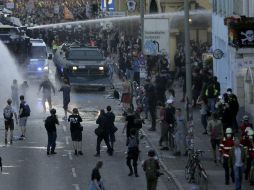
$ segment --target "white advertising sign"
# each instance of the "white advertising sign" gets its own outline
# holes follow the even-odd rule
[[[151,55],[164,54],[169,55],[169,20],[164,18],[148,18],[150,19],[145,18],[144,23],[144,54],[147,55]]]

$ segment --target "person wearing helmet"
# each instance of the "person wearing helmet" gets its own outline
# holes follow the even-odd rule
[[[247,180],[249,179],[250,184],[253,185],[254,185],[254,139],[253,141],[254,136],[254,132],[251,128],[250,130],[248,130],[247,136],[248,140],[248,144],[246,150],[247,148],[247,159],[245,173],[245,179]]]
[[[243,118],[242,122],[240,126],[241,134],[241,136],[246,136],[247,133],[246,128],[248,128],[248,127],[253,129],[253,127],[252,123],[249,122],[249,116],[248,115],[244,115]]]
[[[48,137],[47,154],[48,156],[51,152],[51,154],[56,154],[55,149],[56,145],[56,141],[57,135],[56,125],[59,125],[59,122],[56,114],[56,110],[54,108],[50,110],[50,114],[52,114],[46,118],[45,123],[45,127],[47,131]]]
[[[79,112],[77,108],[74,108],[73,110],[73,114],[70,115],[68,119],[68,122],[70,122],[70,126],[71,136],[73,142],[73,146],[75,153],[76,157],[78,155],[83,155],[82,148],[82,134],[83,128],[80,123],[82,122],[82,118],[80,117]]]
[[[234,145],[234,141],[233,132],[231,128],[227,128],[225,133],[226,137],[224,137],[221,141],[219,150],[221,154],[223,157],[223,167],[225,171],[225,184],[228,185],[229,185],[229,170],[231,170],[231,177],[233,184],[235,180],[234,177],[234,173],[233,166],[231,165],[229,165],[229,153],[232,148]]]
[[[158,179],[159,170],[160,168],[159,163],[157,159],[155,159],[155,151],[151,149],[151,150],[148,151],[148,159],[144,161],[143,166],[143,170],[145,171],[147,184],[147,190],[156,190],[157,183]]]

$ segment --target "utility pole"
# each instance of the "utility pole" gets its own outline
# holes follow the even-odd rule
[[[186,112],[187,120],[189,121],[191,116],[190,111],[191,106],[192,102],[192,72],[190,60],[190,36],[189,17],[189,4],[190,6],[189,0],[184,0],[184,16],[185,16],[184,20],[185,38],[185,58],[186,76]]]
[[[145,7],[144,0],[140,0],[140,16],[141,30],[141,53],[144,54],[144,15],[145,9],[144,11]]]

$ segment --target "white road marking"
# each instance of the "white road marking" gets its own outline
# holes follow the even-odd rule
[[[73,160],[73,158],[70,150],[68,153],[68,155],[70,160]]]
[[[77,176],[75,168],[72,168],[72,174],[75,179]]]
[[[78,184],[73,184],[73,185],[75,188],[75,190],[80,190],[80,188]]]
[[[63,127],[64,132],[66,132],[66,126],[64,124]]]
[[[67,136],[65,137],[66,141],[66,144],[69,145],[69,137]]]

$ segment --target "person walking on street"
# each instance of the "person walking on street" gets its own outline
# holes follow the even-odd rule
[[[175,108],[173,105],[173,99],[168,99],[166,103],[167,105],[164,112],[162,109],[160,114],[162,123],[161,124],[161,137],[159,143],[160,146],[162,146],[162,144],[164,141],[166,145],[160,149],[163,150],[169,150],[169,136],[173,134],[174,130],[175,122],[176,122],[175,117]]]
[[[127,138],[127,142],[126,145],[128,146],[127,157],[127,163],[126,161],[128,168],[129,166],[130,174],[129,172],[128,176],[132,176],[133,174],[133,170],[134,168],[134,173],[136,177],[139,177],[137,169],[137,163],[139,155],[139,140],[136,134],[138,134],[137,133],[136,129],[132,128],[130,132],[130,137]],[[132,164],[131,166],[131,162],[132,160]],[[133,164],[133,168],[132,166]]]
[[[44,113],[46,113],[46,101],[48,101],[50,111],[52,107],[51,96],[51,89],[53,92],[55,96],[55,89],[52,83],[49,79],[48,77],[45,77],[44,81],[40,84],[39,89],[39,93],[42,88],[43,98],[42,100]]]
[[[10,144],[14,143],[13,142],[13,137],[14,123],[13,116],[15,116],[16,124],[18,124],[18,120],[17,115],[14,108],[12,106],[12,101],[13,100],[9,99],[7,101],[7,106],[4,108],[3,113],[4,118],[5,122],[5,144],[6,146],[8,142],[7,138],[8,134],[8,130],[10,130]]]
[[[112,149],[113,152],[114,150],[115,134],[116,130],[115,132],[115,128],[116,128],[114,124],[115,120],[115,114],[110,110],[112,109],[111,106],[107,106],[107,113],[105,115],[107,119],[107,124],[109,128],[109,139],[110,145]]]
[[[24,81],[21,85],[20,89],[21,95],[25,96],[26,97],[28,89],[29,89],[29,85],[28,85],[27,81]]]
[[[13,83],[11,86],[11,93],[12,103],[14,107],[18,108],[19,104],[19,90],[18,83],[16,79],[15,80],[14,78]]]
[[[153,150],[149,150],[148,155],[149,158],[148,159],[144,161],[143,166],[143,170],[145,171],[147,184],[147,190],[156,190],[158,178],[159,169],[160,169],[159,163],[157,159],[155,159],[155,151]]]
[[[27,119],[30,115],[30,113],[31,111],[29,106],[24,99],[25,99],[23,95],[20,96],[20,100],[19,117],[19,125],[21,129],[21,140],[23,140],[26,136],[26,129]]]
[[[80,123],[82,122],[82,118],[80,117],[79,112],[77,108],[74,108],[73,110],[73,114],[69,116],[68,121],[69,123],[70,121],[70,125],[71,137],[73,142],[73,146],[75,153],[75,155],[83,155],[82,148],[82,134],[83,128]]]
[[[180,156],[182,151],[180,150],[184,150],[186,156],[187,154],[186,146],[186,142],[187,130],[186,121],[183,116],[182,113],[181,108],[177,108],[176,111],[176,131],[175,135],[176,151],[174,154],[176,156]]]
[[[219,149],[223,157],[223,165],[225,172],[225,184],[228,185],[229,185],[229,173],[231,170],[231,178],[233,183],[235,182],[233,166],[229,164],[229,155],[230,151],[234,145],[234,138],[232,133],[232,129],[231,128],[227,128],[225,133],[226,135],[227,136],[223,138],[220,144],[220,149]]]
[[[109,143],[109,134],[110,129],[108,125],[107,124],[107,118],[105,114],[105,112],[102,108],[102,110],[100,110],[100,114],[96,121],[96,124],[98,124],[100,129],[102,130],[102,133],[97,135],[97,142],[96,149],[97,153],[94,155],[97,157],[101,156],[100,155],[100,146],[103,139],[107,147],[107,152],[111,157],[113,153],[112,148]]]
[[[212,114],[212,118],[208,123],[208,132],[210,136],[210,140],[213,151],[213,158],[215,163],[217,163],[217,157],[216,148],[218,148],[219,150],[220,145],[220,141],[223,137],[223,125],[221,121],[219,120],[218,115],[216,112]]]
[[[101,175],[99,170],[102,168],[103,164],[103,162],[102,161],[98,161],[95,168],[92,171],[91,177],[91,181],[89,186],[89,190],[105,190],[103,183],[101,179]]]
[[[209,112],[208,101],[206,97],[207,96],[202,96],[204,97],[198,97],[198,99],[196,103],[201,105],[200,111],[201,117],[201,122],[203,126],[204,130],[203,134],[206,135],[207,133],[207,123]]]
[[[248,138],[247,154],[245,173],[245,180],[249,180],[250,184],[250,185],[254,185],[254,139],[253,141],[254,137],[254,131],[251,129],[249,129],[247,134]]]
[[[237,190],[241,190],[242,178],[244,166],[245,165],[246,155],[245,150],[240,145],[240,143],[238,139],[235,139],[234,141],[234,145],[232,149],[230,150],[229,155],[229,166],[233,166],[234,170],[235,185],[236,189]]]
[[[47,131],[48,138],[47,151],[47,155],[54,154],[56,154],[55,150],[56,146],[57,132],[56,125],[60,125],[59,124],[58,118],[56,114],[56,110],[54,108],[50,110],[50,114],[52,114],[46,118],[45,123],[45,127]]]
[[[238,100],[236,95],[232,93],[232,89],[230,88],[227,89],[228,99],[229,108],[230,110],[232,119],[232,123],[231,125],[235,133],[238,133],[238,126],[237,119],[236,119],[239,109],[239,105]]]
[[[63,104],[64,114],[65,114],[63,118],[65,121],[67,118],[68,105],[70,102],[70,95],[71,89],[70,85],[69,85],[67,80],[64,80],[64,85],[62,85],[59,91],[62,91],[63,93]]]

